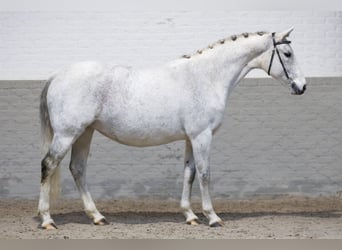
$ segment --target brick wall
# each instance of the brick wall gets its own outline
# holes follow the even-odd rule
[[[341,78],[308,78],[309,88],[303,96],[292,96],[287,89],[272,80],[258,79],[245,79],[233,92],[226,111],[223,125],[214,138],[211,154],[212,184],[212,196],[230,199],[253,198],[262,196],[271,197],[278,195],[330,196],[342,193],[342,132],[342,91]],[[89,161],[88,180],[92,194],[97,198],[171,198],[180,199],[182,185],[184,145],[181,141],[157,147],[137,148],[120,145],[95,132]],[[44,83],[37,81],[0,81],[0,198],[37,198],[39,191],[41,151],[40,153],[38,108],[39,104],[39,95]],[[68,168],[69,154],[62,163],[62,184],[64,197],[79,197]],[[198,185],[196,179],[193,196],[199,197]]]
[[[261,30],[274,31],[281,31],[294,25],[295,30],[292,36],[293,47],[306,76],[342,76],[342,12],[302,11],[235,11],[231,12],[223,11],[145,11],[81,12],[0,12],[0,79],[30,80],[35,79],[45,79],[57,69],[76,61],[87,60],[95,60],[106,61],[139,67],[159,64],[174,59],[185,53],[192,52],[230,34]],[[263,72],[257,72],[250,76],[266,76]]]

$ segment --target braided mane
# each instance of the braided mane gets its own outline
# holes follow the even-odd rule
[[[218,46],[224,44],[228,42],[234,42],[241,38],[247,38],[251,36],[256,36],[254,35],[262,36],[268,32],[262,31],[258,31],[260,32],[250,33],[245,32],[238,35],[232,35],[229,37],[222,39],[219,40],[207,46],[206,48],[197,50],[196,52],[192,54],[188,54],[182,55],[182,58],[189,59],[193,56],[196,55],[202,54],[204,51],[213,49]]]

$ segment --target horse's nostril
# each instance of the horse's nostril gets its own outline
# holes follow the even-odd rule
[[[292,84],[291,82],[291,87],[295,94],[299,94],[300,90],[294,82]]]
[[[306,85],[304,84],[301,90],[295,82],[293,82],[291,83],[291,87],[292,89],[294,94],[300,95],[304,93],[306,89]]]

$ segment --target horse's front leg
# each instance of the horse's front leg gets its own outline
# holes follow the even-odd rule
[[[195,225],[199,224],[199,222],[198,218],[193,212],[191,208],[191,191],[193,182],[195,177],[196,171],[192,148],[190,140],[186,140],[185,150],[184,167],[184,174],[183,189],[181,201],[181,207],[186,218],[186,223],[191,225]]]
[[[193,150],[195,164],[199,181],[202,199],[202,207],[204,215],[208,218],[210,227],[222,226],[223,224],[222,220],[217,216],[213,208],[209,192],[210,178],[209,157],[210,149],[212,138],[212,132],[209,128],[198,135],[191,139],[192,146]]]

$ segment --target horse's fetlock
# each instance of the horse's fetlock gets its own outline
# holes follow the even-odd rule
[[[182,201],[180,205],[181,209],[184,210],[189,210],[190,208],[190,204],[191,203],[187,202]]]
[[[209,211],[204,209],[203,208],[202,212],[207,218],[209,214]]]

